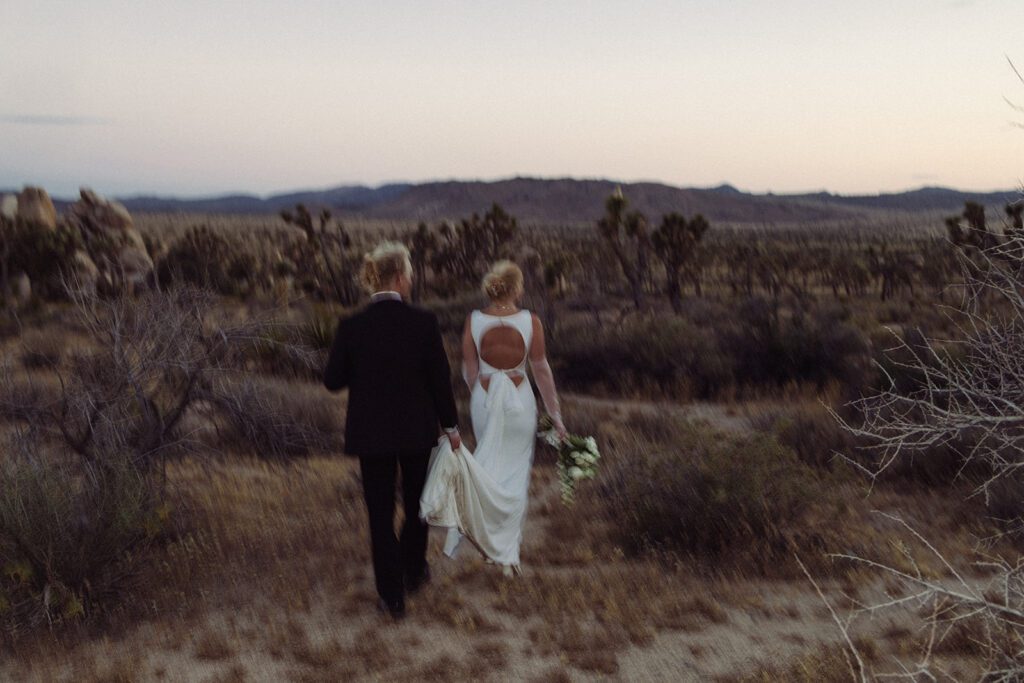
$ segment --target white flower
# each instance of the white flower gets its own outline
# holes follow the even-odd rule
[[[568,471],[569,475],[573,480],[577,480],[583,478],[584,474],[583,470],[579,467],[573,466]]]
[[[584,440],[586,447],[592,454],[597,455],[599,454],[597,445],[596,440],[592,437],[586,437],[586,439]]]

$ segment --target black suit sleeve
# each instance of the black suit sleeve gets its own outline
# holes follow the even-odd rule
[[[428,352],[425,359],[427,376],[437,415],[442,427],[447,428],[458,427],[458,418],[451,380],[451,372],[449,362],[444,347],[442,337],[436,316],[429,314],[429,322],[425,347]]]
[[[339,391],[348,386],[350,361],[348,352],[347,339],[346,320],[339,322],[329,354],[323,380],[325,387],[331,391]]]

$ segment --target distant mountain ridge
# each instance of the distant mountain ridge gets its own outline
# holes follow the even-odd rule
[[[683,188],[655,182],[623,183],[605,179],[541,178],[518,177],[494,181],[439,181],[413,184],[395,183],[378,186],[350,185],[320,190],[306,190],[261,197],[245,193],[199,198],[132,196],[119,198],[131,212],[164,212],[254,214],[276,213],[302,202],[311,208],[326,207],[342,216],[397,220],[434,221],[458,218],[485,211],[495,201],[522,221],[545,223],[591,222],[601,216],[605,199],[619,186],[633,207],[653,218],[675,210],[686,215],[701,213],[712,220],[732,222],[803,222],[859,217],[870,211],[959,211],[967,200],[998,208],[1021,197],[1020,191],[1010,190],[980,193],[937,187],[926,187],[906,192],[871,195],[842,195],[825,192],[796,194],[752,194],[726,184],[711,188]],[[59,209],[69,201],[54,198]]]

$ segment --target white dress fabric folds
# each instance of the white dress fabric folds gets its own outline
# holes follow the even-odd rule
[[[501,565],[518,566],[520,549],[537,428],[537,407],[534,395],[526,374],[526,356],[516,368],[496,369],[480,358],[480,376],[490,378],[487,390],[477,379],[472,388],[470,406],[474,432],[477,437],[477,450],[472,454],[463,446],[454,451],[446,438],[442,438],[432,454],[419,514],[428,524],[450,528],[443,551],[453,557],[463,535],[488,558]],[[491,316],[475,310],[471,316],[471,330],[479,356],[481,338],[490,329],[498,325],[512,326],[523,336],[525,348],[529,350],[532,333],[532,317],[527,310],[508,316]],[[518,387],[512,378],[521,378]]]

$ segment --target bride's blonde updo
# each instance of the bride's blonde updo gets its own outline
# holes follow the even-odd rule
[[[493,264],[490,271],[483,277],[482,288],[484,293],[493,301],[499,301],[517,298],[523,291],[523,274],[520,268],[510,260],[502,260]]]
[[[381,242],[371,253],[365,254],[361,271],[361,281],[364,287],[368,292],[373,293],[381,290],[384,285],[393,280],[397,276],[403,274],[410,278],[412,274],[412,268],[409,249],[401,243],[390,241]]]

